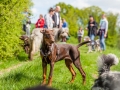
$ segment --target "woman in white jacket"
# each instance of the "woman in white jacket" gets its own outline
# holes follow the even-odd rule
[[[52,29],[53,27],[53,22],[54,24],[52,17],[53,13],[54,15],[54,10],[55,9],[51,8],[49,9],[49,13],[45,15],[44,20],[45,18],[45,24],[44,28]]]

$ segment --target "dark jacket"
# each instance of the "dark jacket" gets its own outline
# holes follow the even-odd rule
[[[59,25],[57,26],[57,16],[55,12],[53,16],[52,17],[52,18],[54,22],[53,27],[57,27],[59,28],[60,26],[60,14],[58,12],[59,20]]]
[[[98,25],[96,21],[94,21],[91,23],[89,20],[88,24],[88,28],[87,26],[88,30],[88,36],[95,35],[96,37],[97,33]],[[94,24],[94,26],[89,26],[91,25],[89,24]]]

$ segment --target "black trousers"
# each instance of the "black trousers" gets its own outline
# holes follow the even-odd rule
[[[27,32],[26,31],[26,26],[27,25],[23,24],[23,29],[22,27],[23,31]]]

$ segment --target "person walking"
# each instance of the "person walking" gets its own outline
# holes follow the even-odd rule
[[[105,40],[106,36],[107,38],[108,26],[108,21],[105,14],[102,14],[102,17],[100,21],[100,27],[98,35],[99,35],[100,41],[100,46],[103,51],[106,49]]]
[[[88,35],[90,38],[92,42],[92,48],[94,51],[94,39],[97,34],[97,31],[98,27],[97,23],[94,19],[93,16],[89,16],[89,20],[87,29],[88,31]]]
[[[81,43],[82,42],[82,38],[84,34],[84,29],[83,31],[82,27],[80,27],[77,33],[78,38],[78,42]]]

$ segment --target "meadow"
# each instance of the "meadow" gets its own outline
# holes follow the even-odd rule
[[[12,58],[9,60],[0,61],[0,90],[22,90],[27,87],[31,87],[33,86],[40,85],[42,81],[42,67],[41,58],[38,56],[37,55],[35,56],[33,61],[29,61],[26,54],[25,54],[23,50],[17,57],[18,58]],[[65,65],[65,64],[64,60],[60,61],[55,64],[54,70],[52,87],[58,90],[90,90],[93,84],[95,79],[96,79],[98,74],[97,71],[97,57],[101,55],[102,54],[114,53],[115,54],[120,58],[120,51],[116,48],[112,48],[107,46],[107,50],[101,53],[97,52],[93,52],[88,54],[86,53],[88,49],[87,49],[86,45],[83,46],[79,48],[79,49],[81,53],[80,57],[81,59],[82,66],[84,70],[86,73],[86,85],[82,85],[82,79],[81,75],[78,70],[74,67],[75,70],[77,74],[74,83],[70,84],[68,84],[71,78],[71,74]],[[68,39],[68,43],[74,43],[75,45],[77,44],[77,40],[75,38],[71,37],[69,41]],[[120,71],[120,64],[116,66],[114,66],[113,65],[112,70],[115,70]],[[49,74],[49,64],[48,66],[47,77]]]

